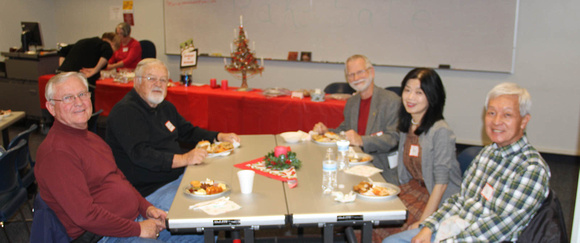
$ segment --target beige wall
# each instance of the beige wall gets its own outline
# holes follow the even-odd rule
[[[528,135],[532,143],[542,151],[566,154],[580,154],[580,86],[577,79],[580,75],[580,26],[580,17],[577,13],[580,9],[580,1],[566,0],[545,1],[541,0],[520,1],[514,74],[437,70],[444,81],[448,96],[445,117],[456,133],[460,143],[480,144],[486,141],[482,128],[483,101],[487,91],[500,82],[515,82],[529,89],[533,100],[532,119],[528,126]],[[81,38],[99,35],[103,32],[112,30],[120,20],[109,18],[109,7],[121,7],[122,0],[91,1],[87,0],[32,0],[22,1],[0,0],[3,7],[0,11],[0,50],[6,50],[11,46],[19,46],[19,20],[40,21],[46,47],[54,47],[57,42],[74,42]],[[266,61],[265,74],[249,79],[249,85],[256,88],[285,87],[290,89],[307,88],[323,88],[327,83],[344,80],[342,65],[273,61]],[[179,57],[164,55],[163,0],[134,0],[135,23],[132,34],[135,38],[152,40],[158,46],[158,58],[168,63],[173,79],[179,79]],[[232,87],[240,82],[223,70],[223,59],[202,57],[193,76],[195,82],[208,83],[210,78],[229,79]],[[410,68],[389,67],[376,67],[376,84],[383,87],[397,85]],[[254,40],[258,46],[262,40]],[[193,36],[194,40],[203,36]]]

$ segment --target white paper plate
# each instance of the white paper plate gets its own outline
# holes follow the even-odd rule
[[[368,154],[359,152],[360,153],[356,153],[358,157],[359,158],[370,157],[370,160],[365,161],[361,162],[349,162],[350,167],[351,166],[362,165],[368,164],[372,162],[374,158],[373,156]]]
[[[383,182],[376,182],[372,184],[374,185],[372,186],[377,186],[389,188],[394,189],[396,192],[391,195],[387,196],[377,196],[373,194],[372,194],[371,190],[363,194],[357,193],[357,198],[360,198],[368,200],[389,200],[397,197],[400,192],[400,188],[397,186],[389,183]]]
[[[214,184],[224,183],[226,185],[226,189],[222,192],[214,194],[208,195],[195,194],[190,192],[189,190],[191,187],[191,185],[184,187],[183,191],[185,195],[195,199],[211,199],[220,197],[225,195],[231,191],[231,187],[227,183],[220,181],[214,181]]]

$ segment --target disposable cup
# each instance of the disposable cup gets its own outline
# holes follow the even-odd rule
[[[241,191],[243,194],[247,194],[252,193],[253,188],[253,184],[255,172],[252,170],[242,170],[237,172],[240,184]]]

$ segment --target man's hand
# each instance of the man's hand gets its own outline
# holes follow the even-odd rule
[[[363,144],[362,137],[355,131],[351,129],[345,132],[346,139],[350,142],[350,145],[359,146],[363,146]]]
[[[323,134],[327,132],[328,132],[328,128],[321,122],[320,122],[316,124],[315,124],[312,130],[313,131],[318,133],[319,134]]]
[[[176,168],[183,167],[190,165],[193,165],[202,163],[205,158],[208,154],[207,150],[202,148],[195,148],[184,154],[175,154],[173,159],[172,168]]]
[[[84,76],[88,78],[91,77],[96,74],[94,68],[82,68],[79,72],[84,75]]]
[[[414,243],[430,243],[432,235],[432,234],[431,230],[427,227],[423,227],[420,231],[416,236],[412,238],[411,242]]]
[[[219,133],[217,137],[218,141],[225,142],[229,142],[233,143],[235,141],[240,142],[240,139],[238,135],[234,133]]]
[[[149,219],[139,222],[141,230],[140,236],[138,237],[145,238],[156,239],[157,237],[159,232],[157,224],[156,224],[154,219]]]
[[[165,229],[166,227],[165,222],[167,214],[166,212],[160,209],[153,206],[149,206],[147,210],[146,215],[148,219],[153,219],[157,225],[158,231],[161,231]]]

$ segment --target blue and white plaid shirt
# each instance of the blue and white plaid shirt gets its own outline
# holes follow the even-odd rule
[[[460,192],[447,199],[438,210],[422,223],[435,234],[441,221],[455,214],[471,224],[455,236],[447,239],[443,242],[472,242],[483,241],[488,242],[515,241],[536,212],[547,197],[549,192],[550,169],[537,150],[529,144],[526,135],[511,145],[500,147],[494,143],[484,148],[476,157],[465,173]],[[490,199],[486,199],[481,193],[488,183],[493,189]]]

